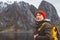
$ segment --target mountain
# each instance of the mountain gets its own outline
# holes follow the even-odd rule
[[[8,6],[8,3],[0,2],[0,14],[4,9],[5,8]]]
[[[30,9],[34,16],[36,16],[36,13],[38,9],[32,5],[30,5]]]
[[[38,10],[44,10],[47,14],[47,19],[50,19],[52,24],[54,24],[57,19],[58,21],[59,17],[55,8],[52,4],[46,1],[42,1],[38,8]]]
[[[4,10],[0,13],[0,32],[3,33],[3,34],[0,35],[3,35],[4,34],[4,36],[3,37],[5,36],[8,36],[9,39],[11,37],[14,38],[14,40],[15,40],[16,37],[16,40],[20,39],[20,40],[32,40],[33,39],[34,25],[35,25],[35,16],[33,15],[37,9],[38,9],[32,5],[30,5],[29,4],[22,1],[22,2],[19,2],[19,3],[15,2],[13,4],[9,5],[8,6],[4,8]],[[5,34],[4,33],[7,33],[7,35]],[[32,10],[32,8],[35,8]],[[11,34],[8,34],[10,32]],[[7,38],[4,38],[7,39]],[[5,32],[3,33],[3,32]],[[33,10],[34,10],[34,11]],[[13,34],[14,33],[14,34]],[[11,36],[10,35],[11,35]],[[2,39],[3,40],[3,39]],[[13,40],[13,39],[12,40]]]

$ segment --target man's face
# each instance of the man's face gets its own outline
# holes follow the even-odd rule
[[[42,14],[38,13],[36,15],[36,21],[42,21],[44,18]]]

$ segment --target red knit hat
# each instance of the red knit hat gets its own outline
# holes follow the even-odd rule
[[[38,10],[37,14],[38,13],[41,13],[43,16],[45,20],[46,17],[46,12],[45,12],[42,10]]]

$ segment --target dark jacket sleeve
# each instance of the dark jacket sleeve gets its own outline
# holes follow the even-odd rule
[[[36,40],[52,40],[51,36],[52,34],[51,35],[51,30],[52,26],[50,25],[45,24],[44,27],[44,29],[43,29],[45,33],[45,36],[40,36],[40,35],[36,37]]]

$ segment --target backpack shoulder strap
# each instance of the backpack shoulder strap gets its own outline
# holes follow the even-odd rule
[[[42,23],[42,24],[38,29],[39,32],[44,26],[44,25],[48,24],[46,25],[50,25],[50,23],[46,22]]]

